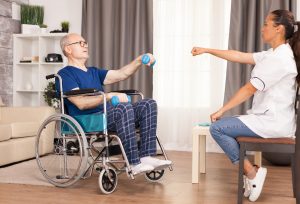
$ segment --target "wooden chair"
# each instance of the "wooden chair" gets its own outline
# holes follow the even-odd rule
[[[297,121],[296,140],[292,138],[270,138],[266,139],[264,138],[242,137],[244,136],[237,137],[237,140],[240,145],[240,150],[239,154],[240,158],[239,166],[238,189],[238,198],[237,203],[240,204],[243,202],[243,174],[244,160],[246,152],[247,151],[273,152],[282,153],[289,153],[292,155],[291,158],[292,180],[294,197],[296,197],[297,204],[300,204],[300,161],[300,117],[297,117]],[[300,97],[299,93],[299,89],[298,87],[296,96],[295,107],[295,111],[298,116],[300,113],[300,109],[298,108],[299,104]]]

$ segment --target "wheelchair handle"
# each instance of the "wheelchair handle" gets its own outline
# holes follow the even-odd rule
[[[51,75],[47,75],[46,78],[48,80],[54,78],[55,78],[55,74],[49,74]]]

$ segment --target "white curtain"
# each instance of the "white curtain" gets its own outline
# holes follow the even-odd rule
[[[231,0],[153,0],[154,34],[154,52],[157,62],[154,67],[153,92],[153,97],[157,100],[158,106],[158,136],[166,149],[179,150],[186,150],[190,151],[192,147],[192,127],[201,122],[209,122],[209,115],[222,106],[223,102],[225,86],[226,61],[217,58],[206,54],[201,56],[193,57],[190,52],[193,46],[198,46],[222,49],[227,49],[230,17],[230,10]]]

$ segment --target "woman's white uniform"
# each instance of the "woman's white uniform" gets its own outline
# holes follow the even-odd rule
[[[297,69],[292,49],[289,44],[283,44],[274,49],[268,49],[270,50],[252,54],[256,65],[255,66],[251,73],[251,77],[250,82],[257,90],[253,98],[252,109],[248,110],[246,115],[239,116],[239,118],[247,127],[260,136],[265,138],[286,137],[291,137],[295,135],[296,126],[295,121],[295,114],[294,105],[296,90],[296,84],[295,80],[297,75]]]

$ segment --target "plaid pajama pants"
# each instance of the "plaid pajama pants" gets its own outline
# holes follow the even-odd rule
[[[151,156],[156,154],[156,139],[157,117],[157,105],[155,100],[151,99],[144,99],[133,104],[129,103],[120,103],[114,107],[110,105],[107,108],[107,115],[108,127],[107,125],[109,131],[116,131],[118,136],[121,140],[125,150],[128,159],[130,164],[134,165],[140,163],[140,157]],[[135,128],[140,127],[140,147],[138,151],[138,147],[136,133]]]

